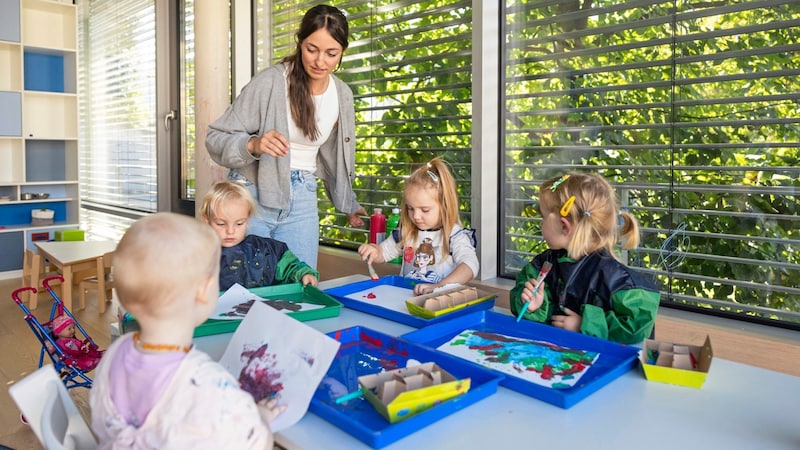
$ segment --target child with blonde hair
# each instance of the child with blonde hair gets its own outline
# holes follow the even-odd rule
[[[637,343],[649,337],[652,332],[661,294],[653,283],[628,267],[618,259],[615,248],[621,235],[623,248],[635,248],[639,242],[639,226],[635,218],[627,212],[620,213],[613,188],[603,177],[595,174],[570,173],[544,181],[540,189],[539,210],[542,220],[542,235],[549,249],[538,255],[522,269],[510,294],[511,312],[516,316],[528,301],[527,310],[522,314],[525,319],[552,324],[557,327],[626,344]],[[552,263],[552,268],[537,289],[536,280],[545,262]]]
[[[222,247],[220,262],[220,288],[226,290],[237,283],[247,288],[299,282],[303,284],[317,286],[319,276],[318,272],[297,258],[283,242],[270,238],[254,235],[246,235],[248,222],[255,209],[255,202],[247,188],[240,184],[230,181],[224,181],[213,186],[202,200],[201,213],[203,220],[211,226],[219,237]]]
[[[171,213],[157,213],[136,221],[126,232],[116,248],[112,270],[120,304],[137,318],[141,330],[121,336],[106,351],[97,370],[90,398],[93,431],[99,439],[101,448],[238,448],[257,449],[272,448],[273,437],[268,424],[284,409],[271,402],[256,403],[251,395],[241,389],[235,377],[205,353],[192,347],[193,330],[208,318],[217,301],[220,245],[217,237],[210,228],[193,218]]]
[[[444,160],[435,158],[412,173],[404,183],[400,222],[396,230],[380,244],[362,244],[357,251],[365,261],[381,263],[402,255],[401,275],[419,281],[414,288],[415,296],[431,292],[437,287],[452,283],[463,284],[473,279],[478,274],[479,262],[476,254],[474,230],[461,227],[456,182]]]

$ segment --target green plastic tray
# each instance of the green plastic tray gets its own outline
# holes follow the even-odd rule
[[[300,302],[324,305],[324,307],[307,311],[288,312],[286,314],[300,321],[307,321],[339,316],[342,304],[329,295],[310,285],[304,287],[299,283],[290,284],[252,288],[247,290],[260,297],[286,300],[294,302]],[[235,332],[242,320],[221,320],[209,319],[194,329],[194,337]],[[122,323],[122,332],[124,333],[138,329],[138,324],[132,316],[127,314]]]

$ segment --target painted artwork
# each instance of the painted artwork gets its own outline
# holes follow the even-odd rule
[[[568,348],[547,342],[514,337],[491,332],[474,330],[465,330],[437,348],[439,350],[482,365],[488,368],[546,387],[557,389],[566,389],[574,386],[599,357],[600,353]]]
[[[358,301],[371,304],[392,310],[408,313],[408,311],[405,303],[407,299],[414,296],[413,289],[399,287],[386,284],[378,284],[368,289],[346,295],[346,297]]]
[[[261,302],[255,302],[232,337],[225,352],[219,362],[239,380],[241,387],[252,395],[257,402],[266,399],[277,399],[279,405],[288,405],[287,409],[271,424],[272,431],[277,432],[294,424],[304,416],[313,395],[322,378],[328,370],[339,348],[339,342]]]
[[[210,316],[211,319],[220,320],[242,320],[246,315],[254,303],[263,303],[277,310],[285,313],[290,312],[307,311],[324,308],[325,305],[307,303],[303,302],[295,302],[283,299],[268,299],[262,298],[254,294],[239,284],[235,284],[219,297],[216,307]]]

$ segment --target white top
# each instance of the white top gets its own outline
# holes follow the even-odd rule
[[[211,360],[207,354],[194,348],[187,353],[169,384],[140,427],[131,426],[119,413],[111,400],[109,370],[115,353],[125,341],[132,340],[132,334],[126,334],[118,339],[109,347],[95,372],[94,383],[89,395],[92,417],[92,429],[98,438],[102,449],[131,449],[135,448],[216,449],[226,448],[237,449],[265,449],[270,440],[270,431],[263,422],[252,396],[240,388],[237,380],[217,362]]]
[[[390,234],[380,245],[384,259],[388,261],[402,255],[401,275],[408,278],[429,283],[437,283],[447,276],[463,261],[473,272],[473,277],[478,274],[479,264],[471,233],[460,226],[456,224],[447,236],[441,229],[435,231],[419,230],[416,242],[403,248]],[[449,254],[442,254],[442,244],[444,238],[449,238]]]
[[[289,128],[289,151],[291,155],[291,169],[307,171],[314,173],[316,169],[316,163],[317,153],[320,147],[329,137],[332,130],[338,119],[338,94],[333,82],[329,80],[328,86],[323,94],[313,96],[315,105],[317,125],[321,135],[314,141],[305,136],[298,127],[292,116],[288,96],[286,103]]]

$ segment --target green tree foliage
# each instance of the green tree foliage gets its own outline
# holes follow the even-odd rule
[[[437,156],[444,158],[448,162],[459,185],[462,220],[468,224],[471,212],[470,198],[472,113],[471,108],[471,2],[450,0],[407,2],[384,1],[336,5],[347,12],[351,32],[350,44],[337,75],[350,85],[356,101],[357,143],[355,189],[360,202],[371,212],[374,207],[399,204],[404,178],[422,164]],[[342,214],[338,213],[326,199],[321,196],[321,220],[323,240],[345,247],[354,247],[366,240],[367,229],[350,229]]]
[[[497,92],[503,109],[502,149],[503,239],[499,244],[504,274],[512,277],[534,254],[544,249],[536,212],[537,184],[567,170],[592,170],[606,175],[616,187],[623,207],[639,218],[643,233],[641,247],[627,254],[628,260],[661,283],[665,301],[790,322],[800,322],[800,264],[797,257],[800,132],[800,2],[771,4],[736,0],[626,2],[619,0],[508,0],[502,3],[502,80]],[[357,197],[367,208],[399,202],[404,176],[435,155],[449,160],[460,183],[463,218],[469,220],[472,115],[471,34],[472,1],[450,0],[378,1],[370,2],[349,1],[336,5],[346,12],[351,25],[351,43],[338,74],[354,90],[357,112]],[[313,1],[274,2],[275,57],[293,49],[296,23]],[[366,230],[349,228],[341,214],[321,198],[324,241],[351,248],[366,239]]]
[[[795,1],[768,8],[755,3],[681,1],[629,6],[623,1],[538,1],[514,2],[507,16],[505,90],[505,147],[507,180],[512,194],[506,204],[506,269],[513,273],[532,254],[544,249],[535,212],[536,184],[567,169],[600,171],[616,185],[623,206],[635,214],[643,226],[643,244],[629,259],[660,280],[668,301],[767,318],[800,322],[800,267],[798,260],[798,175],[800,63],[800,7]],[[514,179],[533,181],[515,184]]]

